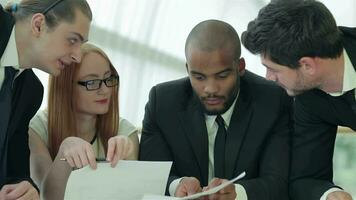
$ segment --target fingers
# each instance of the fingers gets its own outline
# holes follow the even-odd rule
[[[36,189],[27,181],[23,181],[17,184],[9,185],[8,185],[9,187],[4,189],[10,193],[5,193],[4,198],[6,200],[10,200],[14,199],[21,200],[37,200],[39,199],[39,195]]]
[[[113,140],[112,139],[111,137],[108,142],[108,147],[107,154],[106,159],[107,157],[107,161],[111,162],[113,160],[115,149],[115,144]]]
[[[15,186],[19,184],[7,184],[9,185],[4,185],[1,190],[2,193],[4,194],[8,194],[9,193],[17,187]]]
[[[235,185],[233,184],[229,184],[229,185],[225,187],[219,191],[217,192],[220,194],[230,194],[234,192],[235,192],[236,188],[235,190]],[[229,181],[225,179],[220,179],[221,181],[219,185],[223,183]]]
[[[182,197],[194,194],[199,192],[203,189],[201,189],[199,180],[194,177],[184,177],[180,182],[176,190],[175,195],[177,197]]]
[[[31,187],[24,195],[17,199],[18,200],[39,200],[39,195],[37,191],[34,187]]]
[[[107,160],[111,162],[111,166],[114,168],[119,160],[127,158],[132,148],[132,141],[126,136],[116,136],[109,139],[108,144]]]
[[[87,149],[86,152],[87,157],[89,162],[89,164],[92,169],[96,169],[97,167],[96,157],[94,152],[92,148],[91,149],[91,145],[90,148]]]
[[[74,161],[71,156],[64,156],[65,159],[69,165],[73,168],[75,168],[75,164]]]
[[[59,155],[63,155],[64,159],[62,157],[61,160],[66,160],[69,165],[73,168],[80,168],[84,167],[88,165],[93,169],[96,169],[96,165],[95,154],[90,144],[86,141],[80,138],[76,137],[67,137],[62,143],[60,148],[61,154]]]
[[[213,178],[208,185],[208,189],[215,187],[221,184],[222,183],[222,179],[217,178]]]
[[[217,192],[213,194],[208,196],[208,198],[209,200],[222,199],[230,199],[234,200],[236,197],[235,185],[233,184],[229,184],[229,185],[223,188]],[[206,190],[213,188],[222,184],[223,183],[228,181],[228,180],[216,178],[215,178],[213,179],[212,179],[208,186],[204,188],[206,192]]]
[[[25,181],[22,182],[17,184],[9,185],[8,192],[5,196],[6,198],[4,199],[16,199],[24,195],[28,188],[30,184],[29,182]]]
[[[72,158],[74,161],[75,166],[74,167],[78,168],[82,168],[83,165],[82,165],[80,157],[78,154],[79,152],[72,155]]]

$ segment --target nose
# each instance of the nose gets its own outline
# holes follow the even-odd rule
[[[204,88],[204,92],[207,94],[216,94],[218,91],[218,87],[219,89],[218,85],[215,80],[207,80],[205,85]]]
[[[81,49],[79,45],[76,45],[73,50],[71,56],[72,61],[76,63],[80,63],[82,58],[82,54]]]
[[[273,81],[276,81],[277,79],[275,73],[268,69],[267,68],[266,75],[266,79]]]

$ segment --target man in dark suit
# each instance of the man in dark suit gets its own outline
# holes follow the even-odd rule
[[[58,75],[63,68],[73,62],[80,62],[81,57],[80,46],[87,39],[91,18],[91,12],[89,6],[85,0],[68,1],[56,0],[43,1],[27,0],[4,9],[0,5],[0,54],[1,58],[0,63],[0,190],[0,199],[39,199],[39,194],[30,176],[29,164],[28,127],[29,122],[40,106],[43,94],[43,86],[30,68],[36,67],[53,75]]]
[[[267,69],[266,78],[274,81],[287,90],[290,95],[295,96],[295,132],[292,138],[293,142],[290,183],[290,195],[291,199],[304,200],[347,200],[352,199],[350,195],[334,184],[332,180],[333,176],[332,162],[335,139],[338,125],[349,127],[356,131],[356,104],[355,99],[356,77],[356,28],[338,27],[331,13],[321,2],[311,0],[289,2],[281,1],[272,3],[261,9],[256,19],[250,22],[247,29],[242,35],[242,41],[245,47],[253,53],[261,55],[261,60]]]
[[[146,108],[140,145],[140,160],[146,160],[173,161],[173,165],[170,173],[166,192],[173,196],[185,196],[219,185],[227,179],[232,179],[244,171],[246,175],[243,179],[209,197],[214,199],[265,200],[288,199],[287,188],[287,183],[289,163],[289,137],[292,129],[290,111],[292,101],[285,92],[276,85],[250,72],[246,71],[244,59],[240,57],[241,52],[239,37],[233,27],[224,22],[216,20],[207,20],[194,27],[187,38],[185,52],[187,61],[186,66],[189,77],[160,84],[152,88]]]

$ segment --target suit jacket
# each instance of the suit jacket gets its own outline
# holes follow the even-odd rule
[[[43,95],[43,86],[32,70],[28,69],[22,72],[16,79],[14,83],[11,104],[11,110],[9,114],[9,121],[6,132],[0,132],[5,137],[0,137],[0,144],[3,144],[0,149],[0,189],[4,184],[15,183],[25,180],[28,180],[33,184],[30,178],[29,163],[29,158],[30,154],[28,144],[28,125],[30,120],[39,108],[40,107]],[[0,55],[2,56],[7,45],[14,23],[13,17],[8,13],[5,12],[0,5],[0,25],[1,29],[0,34]]]
[[[338,187],[333,184],[333,164],[332,160],[333,156],[335,139],[338,125],[349,127],[356,131],[356,115],[351,108],[350,102],[347,98],[354,99],[354,90],[350,91],[339,97],[333,97],[318,89],[314,89],[296,97],[295,104],[295,134],[293,138],[290,193],[292,199],[299,200],[318,200],[326,191],[332,187]],[[353,65],[356,71],[356,28],[339,27],[343,33],[342,42]]]
[[[225,171],[230,179],[245,171],[245,178],[237,182],[245,188],[249,200],[274,200],[278,199],[283,200],[288,199],[287,182],[289,169],[289,158],[291,123],[290,111],[291,107],[291,100],[282,89],[270,82],[247,71],[241,78],[241,84],[239,96],[236,103],[227,132],[226,153],[226,166]],[[167,185],[167,190],[172,180],[185,176],[190,176],[198,178],[203,186],[208,185],[208,136],[203,112],[200,103],[193,90],[188,78],[181,79],[157,85],[151,89],[145,112],[140,148],[140,159],[154,161],[173,161],[172,167]]]

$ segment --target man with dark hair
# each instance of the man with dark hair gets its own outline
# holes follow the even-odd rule
[[[0,199],[15,199],[30,200],[39,199],[39,194],[35,185],[30,177],[29,160],[30,153],[28,143],[28,128],[29,122],[40,106],[43,94],[43,86],[31,69],[35,67],[52,75],[58,75],[63,68],[74,62],[80,62],[81,58],[80,45],[87,41],[92,15],[90,8],[85,0],[24,0],[17,4],[10,5],[5,10],[0,4],[0,111]]]
[[[333,173],[332,162],[335,139],[338,125],[349,127],[356,131],[356,104],[355,99],[356,77],[356,28],[342,27],[337,27],[334,18],[328,9],[320,2],[313,0],[290,1],[281,1],[273,2],[261,9],[256,19],[250,22],[247,29],[242,35],[242,43],[250,51],[255,54],[260,54],[262,63],[267,69],[266,78],[274,81],[286,90],[288,94],[295,97],[295,132],[292,139],[293,143],[290,182],[290,198],[295,199],[307,200],[326,199],[330,200],[337,199],[351,199],[351,196],[333,183]]]
[[[283,90],[273,83],[245,70],[245,63],[241,53],[239,36],[231,25],[217,20],[206,20],[195,26],[188,36],[185,47],[186,67],[189,77],[160,84],[152,88],[146,108],[140,145],[140,159],[155,161],[174,161],[169,177],[166,193],[175,196],[185,196],[219,185],[227,179],[232,179],[245,170],[246,175],[243,179],[213,195],[209,196],[209,199],[267,200],[288,199],[288,192],[287,187],[289,164],[289,141],[292,128],[291,112],[292,100]]]

